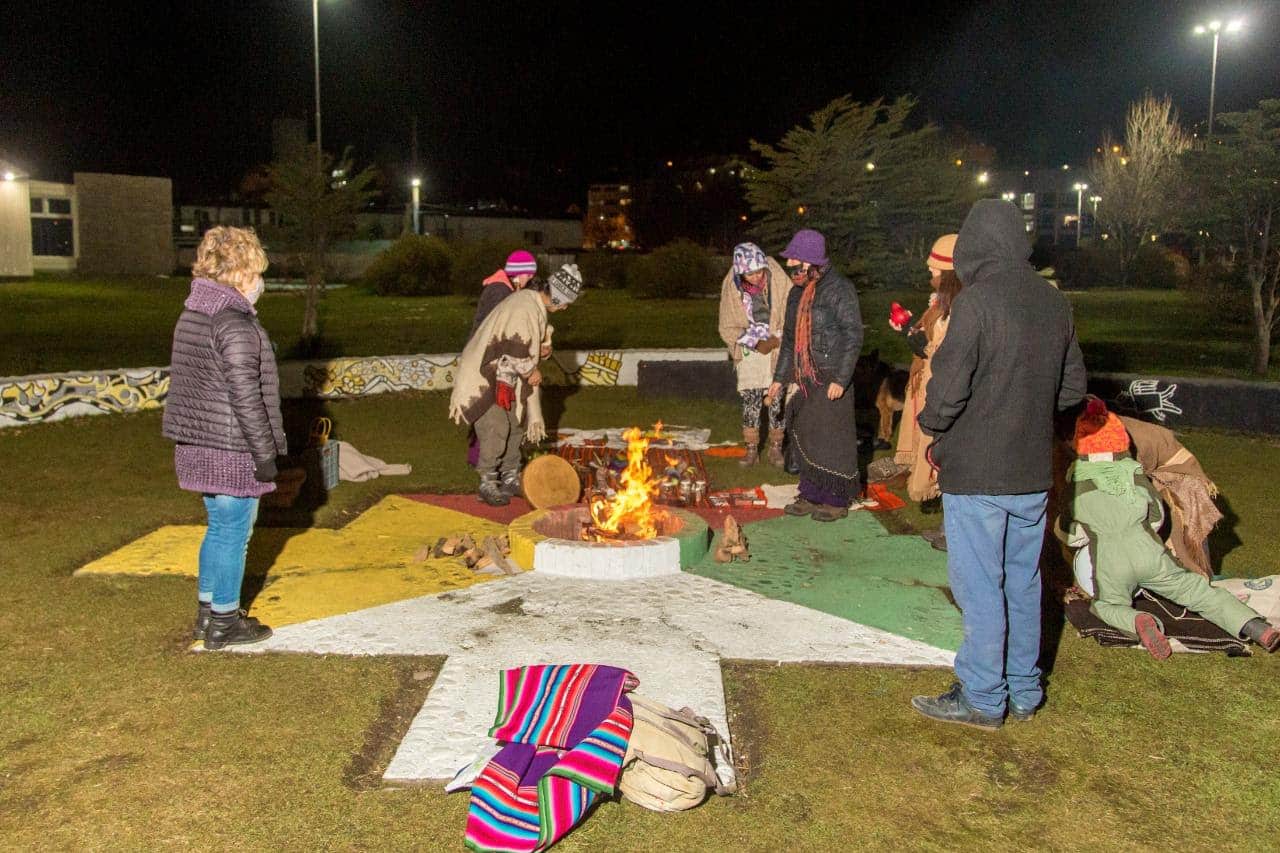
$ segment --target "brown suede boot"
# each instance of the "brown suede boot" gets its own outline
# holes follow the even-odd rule
[[[783,467],[785,463],[783,451],[783,443],[785,435],[785,429],[770,429],[768,435],[769,444],[768,451],[768,462],[776,467]]]
[[[746,467],[754,465],[758,462],[759,456],[760,430],[757,428],[743,428],[743,434],[744,442],[746,446],[746,455],[740,460],[739,465]]]

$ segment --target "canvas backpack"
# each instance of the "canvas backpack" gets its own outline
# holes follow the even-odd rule
[[[622,795],[631,802],[650,810],[668,812],[685,810],[699,805],[705,798],[709,788],[721,796],[732,791],[718,779],[713,758],[713,746],[719,739],[714,728],[706,718],[698,716],[687,707],[678,711],[633,694],[629,697],[633,706],[634,723],[618,787]]]

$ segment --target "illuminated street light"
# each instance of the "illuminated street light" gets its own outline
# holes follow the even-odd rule
[[[874,171],[876,167],[874,162],[868,161],[865,165],[867,172]]]
[[[1013,202],[1016,197],[1016,193],[1012,192],[1005,192],[1001,194],[1001,199],[1008,202]]]
[[[1220,30],[1224,29],[1220,20],[1214,20],[1206,24],[1197,25],[1193,31],[1196,36],[1212,33],[1213,39],[1211,70],[1211,84],[1207,136],[1211,140],[1213,129],[1215,100],[1216,90],[1216,70]],[[1243,27],[1243,20],[1235,19],[1226,24],[1225,31],[1232,34],[1239,33]]]
[[[1078,182],[1073,185],[1073,189],[1077,192],[1078,197],[1077,210],[1077,247],[1080,243],[1082,238],[1082,214],[1083,192],[1088,189],[1088,184]]]
[[[413,233],[416,235],[420,234],[420,189],[423,181],[418,177],[414,177],[411,181],[413,210],[412,217]]]
[[[1069,164],[1064,163],[1061,167],[1063,171],[1069,171],[1070,167]]]
[[[989,181],[990,177],[988,172],[984,171],[977,176],[977,182],[982,185],[986,185]]]

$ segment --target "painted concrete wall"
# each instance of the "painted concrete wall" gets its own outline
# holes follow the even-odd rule
[[[76,416],[145,411],[161,407],[169,389],[168,367],[143,368],[0,378],[0,428],[32,425]],[[286,397],[312,397],[334,399],[400,391],[444,391],[452,388],[458,357],[456,353],[281,362],[279,366],[282,394]],[[553,384],[599,386],[636,385],[640,361],[724,361],[727,357],[723,348],[709,349],[626,350],[557,352],[541,366],[546,382]]]
[[[89,173],[75,173],[74,178],[77,200],[77,232],[79,251],[78,270],[90,274],[170,274],[174,268],[172,187],[169,179],[165,178]]]
[[[1090,377],[1090,390],[1111,402],[1114,407],[1173,428],[1204,427],[1267,434],[1280,434],[1280,383],[1271,383],[1127,374],[1097,374]],[[118,370],[0,378],[0,428],[30,425],[83,415],[144,411],[161,407],[168,392],[169,374],[167,366]],[[541,368],[548,384],[606,387],[640,386],[641,395],[713,398],[732,387],[725,349],[604,350],[556,352]],[[453,388],[458,354],[450,353],[283,362],[278,366],[284,397],[345,398],[398,391],[443,391]]]
[[[28,277],[33,273],[32,256],[32,240],[29,203],[30,198],[29,181],[20,178],[13,180],[0,180],[0,277]]]

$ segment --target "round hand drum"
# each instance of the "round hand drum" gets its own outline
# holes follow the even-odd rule
[[[570,463],[558,455],[548,454],[532,459],[525,468],[522,477],[522,484],[525,497],[534,508],[540,509],[576,503],[580,495],[581,485],[578,474]]]

